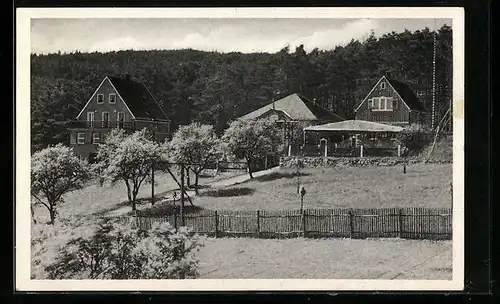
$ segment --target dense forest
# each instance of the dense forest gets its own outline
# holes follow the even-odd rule
[[[302,45],[293,50],[287,46],[276,53],[225,53],[196,51],[191,49],[177,50],[125,51],[102,53],[83,53],[31,55],[31,130],[33,151],[59,142],[68,143],[66,123],[76,116],[105,76],[121,76],[128,74],[145,84],[161,104],[171,119],[174,127],[196,121],[214,125],[217,131],[222,131],[230,121],[275,99],[294,93],[298,93],[310,99],[314,99],[325,107],[346,118],[352,118],[354,109],[381,76],[386,75],[409,84],[429,109],[432,101],[432,88],[433,32],[427,28],[415,31],[393,32],[376,38],[373,33],[364,41],[353,40],[346,45],[329,50],[313,50],[307,53]],[[442,116],[452,95],[452,28],[445,25],[436,32],[436,101],[439,106],[437,113]]]

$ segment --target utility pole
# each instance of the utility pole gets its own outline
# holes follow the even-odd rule
[[[436,104],[435,106],[436,92],[436,22],[434,22],[433,41],[433,50],[432,71],[432,100],[431,121],[431,129],[434,129],[435,125],[435,110]]]
[[[151,165],[151,204],[154,205],[155,201],[155,167],[154,160]]]
[[[154,159],[151,164],[151,205],[154,205],[155,201],[155,164]],[[153,142],[156,142],[156,135],[155,133],[157,124],[154,120],[153,122],[153,132],[152,136],[153,138]]]
[[[181,226],[184,226],[184,190],[184,168],[184,164],[181,164],[181,177],[180,202],[180,212]]]

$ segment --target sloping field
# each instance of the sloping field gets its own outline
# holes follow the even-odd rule
[[[302,169],[299,184],[304,186],[307,192],[304,198],[304,207],[313,209],[344,208],[388,208],[411,207],[426,207],[447,208],[451,207],[450,184],[452,180],[452,164],[412,164],[407,166],[405,175],[402,166],[382,167],[357,167]],[[297,193],[297,177],[294,169],[283,169],[279,171],[238,185],[217,189],[207,189],[203,191],[201,196],[195,198],[194,205],[205,209],[220,210],[287,210],[300,208],[300,197]]]

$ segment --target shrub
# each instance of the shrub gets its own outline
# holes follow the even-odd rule
[[[397,139],[403,146],[402,154],[406,156],[412,153],[417,153],[421,151],[425,146],[429,144],[432,138],[432,130],[425,126],[418,124],[412,124],[406,128],[398,134]]]
[[[198,240],[197,236],[190,236],[187,228],[183,227],[176,232],[168,223],[153,224],[151,229],[147,231],[132,228],[117,222],[109,221],[97,226],[81,236],[70,240],[65,246],[60,249],[54,262],[45,269],[50,279],[172,279],[195,278],[197,274],[197,267],[198,263],[194,255],[201,245]]]
[[[47,274],[44,269],[54,262],[57,253],[70,239],[80,235],[92,229],[96,222],[90,222],[81,218],[62,218],[53,225],[48,225],[41,223],[32,225],[31,234],[31,279],[47,279]]]

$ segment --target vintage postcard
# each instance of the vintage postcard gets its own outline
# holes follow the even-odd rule
[[[108,8],[19,8],[16,15],[16,291],[345,291],[462,290],[464,281],[464,10],[460,8],[322,8]]]

